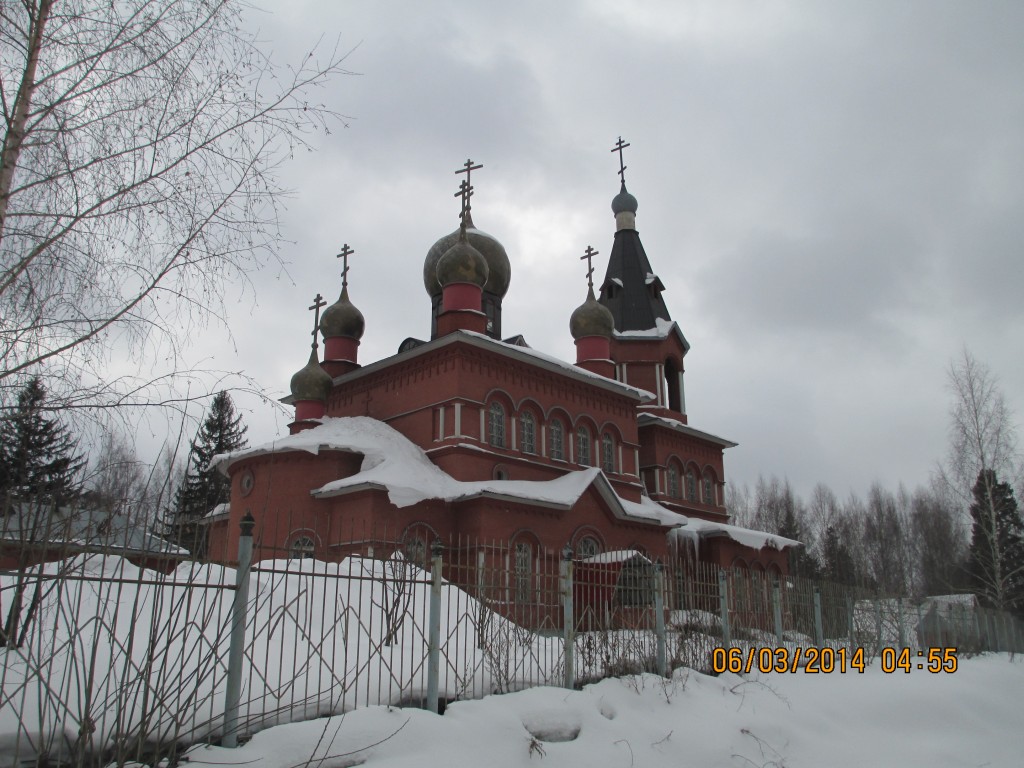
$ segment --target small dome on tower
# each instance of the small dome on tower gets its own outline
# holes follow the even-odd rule
[[[614,214],[626,212],[635,214],[638,207],[638,203],[635,197],[626,191],[625,184],[622,184],[620,192],[614,197],[611,206]]]
[[[291,379],[290,386],[292,397],[297,401],[318,401],[325,402],[331,390],[333,383],[331,376],[325,372],[319,363],[315,348],[311,353],[307,365],[294,374]]]
[[[483,254],[469,242],[465,229],[462,228],[456,242],[437,260],[435,281],[441,287],[457,283],[468,283],[477,285],[483,288],[489,278],[489,266]]]
[[[612,338],[614,330],[614,319],[610,311],[603,305],[596,300],[592,286],[588,292],[587,300],[572,313],[569,324],[572,337],[576,340],[591,336],[600,336]]]
[[[319,328],[324,338],[350,337],[357,340],[361,338],[365,329],[365,321],[362,314],[349,299],[347,285],[345,285],[337,302],[331,305],[325,309],[319,324]]]
[[[474,228],[471,217],[467,219],[467,235],[468,243],[481,254],[486,262],[488,270],[486,283],[482,286],[485,291],[503,298],[509,289],[511,270],[509,258],[502,244],[492,236]],[[439,261],[458,240],[461,227],[439,239],[431,246],[425,258],[423,274],[425,288],[430,296],[435,296],[441,293],[442,288],[439,282],[438,265]]]

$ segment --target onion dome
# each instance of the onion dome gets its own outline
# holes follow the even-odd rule
[[[292,397],[297,401],[326,401],[333,384],[331,376],[325,372],[319,363],[316,350],[312,349],[307,365],[293,375],[291,379],[290,386]]]
[[[365,329],[365,321],[363,315],[351,302],[348,295],[347,285],[344,285],[339,300],[326,308],[320,320],[319,328],[324,338],[349,337],[357,340],[361,338]]]
[[[465,228],[460,228],[460,232],[456,241],[437,261],[435,282],[442,288],[451,284],[462,283],[474,284],[483,288],[488,281],[489,273],[489,266],[483,254],[469,242]]]
[[[471,217],[467,216],[466,228],[468,243],[483,256],[488,268],[486,283],[482,286],[485,291],[503,298],[509,289],[511,270],[509,258],[502,244],[492,236],[474,227]],[[438,239],[428,251],[424,263],[423,276],[425,288],[430,296],[435,296],[441,293],[442,287],[439,282],[438,261],[457,243],[461,228]]]
[[[627,192],[624,182],[619,192],[613,199],[611,207],[614,214],[626,212],[635,214],[638,207],[638,203],[635,197]]]
[[[570,332],[574,340],[592,336],[612,337],[614,329],[614,319],[611,313],[605,306],[598,302],[591,286],[586,301],[573,312],[570,318]]]

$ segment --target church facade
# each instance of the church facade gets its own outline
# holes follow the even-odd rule
[[[790,540],[730,526],[724,502],[724,452],[736,443],[691,425],[685,402],[684,361],[690,345],[661,297],[665,287],[652,268],[636,228],[637,201],[626,189],[619,140],[621,187],[612,204],[616,230],[603,281],[595,287],[588,270],[589,294],[568,318],[577,360],[566,362],[531,349],[521,336],[502,337],[502,300],[510,286],[512,263],[500,242],[473,225],[471,207],[473,162],[462,168],[462,226],[429,247],[422,272],[431,310],[430,339],[408,338],[394,356],[363,364],[357,355],[366,324],[348,292],[347,244],[341,297],[318,317],[309,363],[292,378],[290,403],[296,410],[289,436],[215,460],[232,482],[231,503],[207,518],[210,557],[227,563],[236,560],[239,523],[246,514],[254,516],[256,559],[308,556],[334,562],[354,553],[385,557],[398,548],[421,560],[433,540],[501,541],[518,564],[567,556],[583,559],[620,551],[651,560],[683,555],[719,565],[785,573]],[[322,360],[317,338],[325,340]]]

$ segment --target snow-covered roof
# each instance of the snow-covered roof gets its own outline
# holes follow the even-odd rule
[[[0,517],[0,541],[26,546],[42,548],[53,546],[73,548],[79,547],[91,550],[102,549],[126,555],[131,554],[175,556],[185,556],[189,552],[158,536],[152,529],[154,524],[140,510],[126,513],[114,513],[83,506],[63,506],[52,510],[48,507],[41,510],[36,503],[14,503],[7,514]]]
[[[678,336],[685,350],[689,350],[690,346],[677,322],[670,320],[666,320],[660,317],[655,320],[655,328],[639,330],[614,331],[615,338],[626,340],[647,340],[664,339],[674,332]]]
[[[617,381],[589,371],[559,358],[538,351],[534,349],[510,345],[503,342],[497,341],[484,334],[462,330],[448,336],[463,334],[471,338],[483,342],[488,345],[496,345],[502,349],[520,356],[526,361],[542,365],[547,368],[553,367],[565,372],[603,386],[611,385],[635,396],[642,401],[650,402],[657,399],[655,395],[647,390]]]
[[[324,450],[358,453],[364,456],[360,471],[351,476],[337,479],[311,491],[313,496],[323,498],[373,488],[386,491],[392,504],[400,508],[430,499],[457,501],[481,497],[498,498],[565,509],[572,507],[588,488],[593,485],[617,517],[661,525],[680,525],[688,519],[662,507],[649,499],[633,502],[620,498],[601,470],[593,467],[567,473],[548,481],[505,480],[458,481],[433,464],[423,450],[387,424],[369,417],[327,417],[316,427],[257,446],[215,456],[210,464],[226,474],[232,464],[245,458],[272,453],[304,451],[315,455]]]
[[[721,523],[691,517],[686,524],[671,531],[670,535],[686,540],[698,547],[700,539],[718,536],[725,536],[747,547],[758,549],[770,548],[780,551],[788,547],[802,546],[801,542],[773,534]]]
[[[580,562],[588,564],[594,564],[601,565],[605,564],[622,563],[635,559],[640,559],[650,564],[651,560],[637,550],[631,549],[629,550],[618,550],[600,553],[589,557],[583,558]]]
[[[487,335],[465,330],[458,330],[427,342],[413,346],[401,353],[366,365],[343,375],[335,380],[353,381],[397,364],[404,363],[416,357],[455,343],[467,343],[478,348],[487,349],[519,362],[556,372],[603,389],[632,397],[642,402],[656,402],[656,395],[646,390],[594,373],[556,357],[539,352],[532,348],[493,339]],[[292,403],[292,398],[287,396],[281,402]]]
[[[719,444],[724,448],[737,447],[737,443],[705,431],[696,429],[680,421],[646,412],[641,412],[638,416],[638,422],[640,426],[652,423],[658,423],[685,434]]]

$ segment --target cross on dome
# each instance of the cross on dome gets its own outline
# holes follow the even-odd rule
[[[459,191],[453,196],[457,197],[461,197],[461,204],[460,219],[464,225],[469,226],[468,218],[471,208],[470,198],[473,194],[473,187],[469,184],[467,180],[461,180]]]
[[[592,260],[594,256],[599,255],[599,252],[593,249],[592,246],[588,245],[584,255],[580,257],[580,260],[586,260],[588,268],[587,273],[588,285],[589,289],[593,290],[593,282],[592,277],[594,270],[592,264]]]
[[[622,138],[620,135],[616,144],[611,150],[611,152],[619,152],[620,168],[619,173],[623,189],[625,189],[624,172],[627,166],[624,165],[624,159],[623,154],[625,148],[630,146],[630,144],[623,142]]]
[[[455,174],[466,174],[466,178],[460,183],[460,190],[455,196],[462,198],[462,210],[460,213],[460,219],[469,227],[469,222],[467,218],[471,209],[470,198],[473,193],[473,187],[471,183],[471,175],[472,171],[482,169],[482,164],[473,164],[472,159],[467,159],[462,168],[455,171]]]
[[[307,308],[310,310],[315,310],[315,319],[312,334],[313,338],[312,347],[315,351],[318,347],[318,341],[317,337],[319,326],[320,312],[320,308],[326,306],[327,303],[319,292],[315,297],[313,305]]]
[[[348,259],[349,255],[354,255],[355,251],[351,249],[347,243],[344,244],[340,253],[336,255],[336,258],[341,258],[343,261],[343,269],[341,275],[343,279],[343,288],[348,286],[347,275],[349,270]]]

